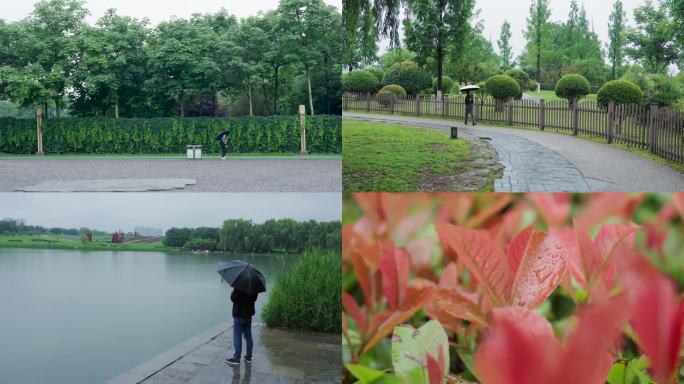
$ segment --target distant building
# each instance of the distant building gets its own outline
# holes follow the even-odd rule
[[[112,240],[111,242],[115,244],[120,243],[124,243],[125,239],[125,234],[121,231],[117,231],[119,232],[114,232],[112,235]]]
[[[10,222],[14,222],[17,225],[25,225],[26,221],[25,219],[15,218],[3,218],[2,221]]]
[[[163,233],[162,229],[139,226],[140,227],[135,227],[134,231],[134,235],[137,237],[159,237],[163,236]]]

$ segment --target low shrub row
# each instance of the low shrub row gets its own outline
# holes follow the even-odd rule
[[[184,153],[187,144],[202,145],[205,152],[214,153],[220,151],[215,137],[223,130],[229,130],[228,149],[230,153],[297,153],[300,149],[300,126],[298,116],[270,116],[272,117],[198,118],[144,118],[126,119],[96,118],[64,118],[57,120],[48,120],[43,127],[43,145],[46,153],[58,153],[129,154]],[[307,146],[311,153],[341,153],[341,116],[320,115],[312,117],[307,115]],[[0,153],[27,154],[33,153],[37,150],[35,120],[1,118],[0,123]]]

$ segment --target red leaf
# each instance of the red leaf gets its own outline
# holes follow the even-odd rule
[[[468,269],[476,278],[487,294],[498,304],[507,303],[511,284],[511,275],[505,253],[494,242],[487,231],[464,228],[448,224],[441,224],[440,235],[444,236],[448,246],[456,252]]]
[[[556,238],[553,234],[535,233],[530,240],[517,272],[511,291],[511,303],[529,308],[533,308],[544,302],[560,283],[565,275],[569,251],[565,246],[561,239]]]
[[[347,313],[351,316],[354,321],[362,334],[366,332],[367,319],[365,314],[364,314],[354,298],[346,292],[342,292],[342,304]]]
[[[486,325],[486,322],[477,305],[466,293],[456,289],[439,289],[427,306],[426,311],[430,317],[437,320],[446,327],[454,331],[458,329],[462,320],[467,320],[480,326]]]
[[[373,290],[372,286],[371,275],[362,257],[356,252],[352,252],[351,257],[355,272],[358,280],[363,292],[367,308],[372,309],[375,303],[375,298],[373,294]]]
[[[428,353],[425,354],[427,365],[428,375],[430,384],[443,384],[443,377],[442,373],[443,369],[443,361],[441,365],[440,362]],[[441,348],[438,353],[443,356]]]
[[[651,371],[656,381],[660,384],[666,384],[670,382],[669,378],[676,369],[681,346],[682,330],[682,323],[684,319],[684,301],[680,302],[679,307],[675,301],[675,288],[673,283],[665,278],[659,276],[650,282],[638,297],[632,322],[640,341],[640,347],[647,355],[651,363]]]
[[[557,383],[549,380],[553,377],[558,360],[562,357],[562,348],[560,344],[555,338],[547,320],[532,310],[521,308],[499,309],[495,310],[492,324],[483,341],[476,352],[475,360],[477,375],[482,384],[517,384],[540,383]]]
[[[573,226],[577,237],[578,247],[579,251],[577,255],[580,259],[575,261],[579,266],[583,276],[583,280],[587,282],[591,281],[600,264],[601,256],[600,251],[596,246],[589,236],[588,232],[586,230],[579,222],[575,221]]]
[[[515,236],[509,245],[507,249],[507,256],[509,264],[512,274],[515,274],[517,271],[521,260],[523,256],[531,238],[534,231],[534,225],[530,225]]]
[[[404,293],[407,287],[409,272],[409,259],[407,254],[403,250],[386,251],[380,260],[379,266],[382,276],[382,282],[383,292],[391,310],[395,310],[402,305],[404,298]]]
[[[610,193],[599,193],[586,195],[591,197],[584,206],[581,212],[574,219],[585,228],[590,229],[611,217],[616,216],[627,218],[631,216],[634,210],[645,196],[643,194],[635,195],[627,193],[620,193],[612,192]]]
[[[439,281],[439,287],[447,289],[455,289],[458,285],[457,267],[455,263],[451,262],[444,269]]]
[[[530,193],[526,196],[533,202],[544,218],[549,227],[558,227],[563,225],[566,221],[569,215],[570,209],[570,194],[566,193],[559,193],[555,194],[545,193]]]
[[[607,301],[594,304],[581,310],[579,323],[577,327],[568,338],[566,354],[562,361],[562,365],[557,374],[557,382],[600,384],[604,384],[612,364],[612,356],[611,351],[619,337],[624,326],[629,318],[631,310],[627,296],[622,295]]]
[[[672,199],[674,206],[679,213],[679,214],[683,219],[684,217],[684,193],[682,192],[675,192],[677,193],[672,193]]]

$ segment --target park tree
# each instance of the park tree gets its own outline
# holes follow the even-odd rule
[[[527,61],[534,64],[537,82],[541,82],[542,62],[544,58],[544,53],[550,51],[552,47],[551,31],[552,27],[549,21],[551,13],[548,0],[532,0],[527,21],[527,27],[524,33],[527,42],[526,49]]]
[[[626,14],[623,8],[623,4],[621,0],[616,0],[613,5],[613,9],[609,18],[608,32],[610,41],[607,47],[608,54],[608,58],[611,63],[612,68],[611,73],[611,79],[616,79],[616,71],[623,65],[625,56],[626,39],[625,34]]]
[[[484,25],[481,20],[477,20],[478,12],[474,12],[471,23],[472,27],[466,32],[466,36],[462,48],[458,47],[454,50],[450,47],[447,64],[446,62],[447,73],[451,74],[456,81],[461,84],[472,83],[476,83],[499,73],[500,69],[499,60],[490,41],[483,36]]]
[[[434,59],[436,67],[437,87],[438,92],[442,90],[442,81],[444,60],[448,49],[453,57],[457,57],[462,53],[465,46],[466,39],[470,29],[469,21],[473,13],[474,0],[407,0],[407,17],[404,22],[405,34],[405,41],[408,48],[417,53],[420,59],[424,60],[429,57]]]
[[[174,19],[160,23],[155,32],[150,39],[148,50],[150,76],[145,86],[163,100],[173,100],[177,106],[179,116],[184,117],[186,103],[194,96],[216,92],[218,85],[216,81],[219,68],[213,58],[212,52],[215,45],[216,36],[212,29],[196,21],[180,19]]]
[[[634,10],[634,19],[637,27],[627,29],[626,38],[631,45],[627,49],[627,54],[632,58],[640,62],[650,73],[667,73],[670,64],[677,62],[679,58],[679,48],[676,41],[678,26],[672,19],[668,12],[667,4],[661,3],[656,6],[651,1],[647,0],[645,4]]]
[[[351,21],[351,25],[345,27],[345,31],[342,36],[343,42],[343,61],[346,67],[350,72],[357,68],[369,66],[377,60],[377,55],[378,47],[377,43],[380,37],[376,24],[375,16],[369,2],[364,2],[356,19]]]
[[[511,33],[511,27],[510,23],[506,19],[502,25],[499,39],[497,40],[497,44],[499,49],[500,65],[501,69],[505,70],[512,67],[512,48],[510,43]]]
[[[358,21],[367,8],[371,10],[375,20],[375,26],[380,36],[389,38],[390,48],[399,48],[400,44],[399,38],[400,34],[400,13],[402,4],[402,0],[343,0],[342,2],[344,11],[342,20],[344,28],[343,33],[348,35],[358,27]]]
[[[114,118],[119,118],[120,105],[122,100],[130,106],[126,109],[130,112],[133,108],[127,100],[139,101],[145,96],[141,94],[138,85],[145,80],[147,62],[144,47],[148,37],[147,20],[138,21],[132,18],[117,15],[115,9],[109,9],[102,18],[98,20],[95,27],[85,27],[80,40],[80,59],[78,65],[75,69],[72,84],[73,89],[71,93],[72,107],[75,111],[86,110],[101,110],[103,115],[113,107]]]
[[[270,113],[275,114],[279,113],[278,105],[280,97],[280,92],[282,73],[283,68],[288,65],[289,61],[286,48],[282,43],[282,38],[278,32],[279,20],[277,11],[268,11],[259,21],[260,27],[266,34],[265,45],[265,49],[261,52],[264,70],[268,72],[268,77],[269,81],[262,81],[262,91],[266,99],[270,100],[271,108]],[[265,88],[270,87],[270,91]]]

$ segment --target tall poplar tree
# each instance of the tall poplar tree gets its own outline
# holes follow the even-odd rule
[[[510,43],[511,33],[511,25],[506,19],[502,25],[499,39],[497,41],[498,49],[499,47],[500,65],[501,69],[504,70],[511,68],[512,64],[512,48]]]
[[[623,4],[621,0],[616,0],[613,5],[613,10],[609,19],[609,31],[608,58],[610,60],[612,67],[612,73],[611,78],[615,80],[617,69],[622,66],[624,61],[626,41],[625,34],[626,14],[623,8]]]
[[[541,82],[542,61],[544,48],[551,40],[550,25],[549,21],[551,13],[548,0],[533,0],[530,9],[530,13],[527,19],[527,28],[524,33],[527,40],[527,54],[532,56],[534,60],[536,72],[536,79],[538,83]]]

